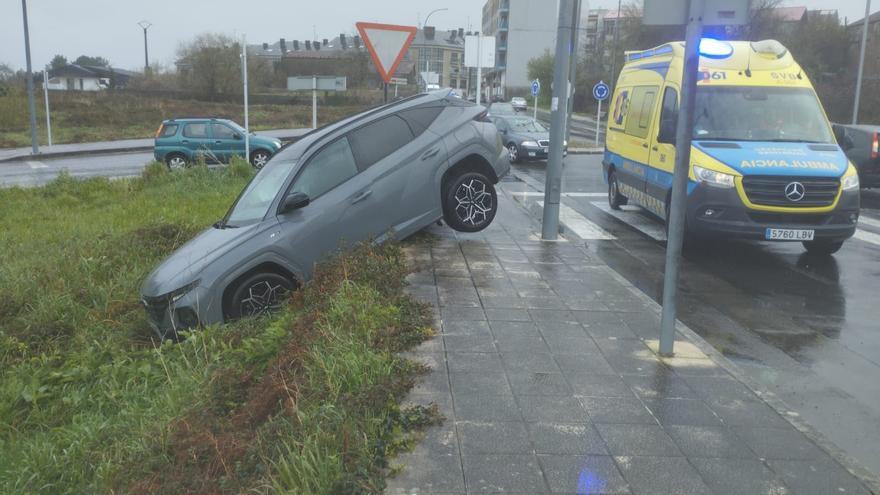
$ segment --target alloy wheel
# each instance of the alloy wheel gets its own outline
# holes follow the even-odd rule
[[[455,213],[459,220],[464,224],[476,227],[481,225],[487,221],[493,208],[493,199],[486,183],[477,179],[471,179],[470,181],[461,183],[455,193],[454,198],[456,202],[455,209]]]
[[[167,161],[168,165],[171,170],[181,169],[186,167],[186,161],[183,157],[179,156],[173,156]]]
[[[265,166],[269,159],[269,155],[264,152],[256,152],[253,156],[252,164],[256,169],[260,169]]]
[[[518,150],[516,146],[517,145],[510,143],[507,148],[508,150],[509,160],[511,163],[515,163],[518,159]]]
[[[257,316],[267,314],[281,308],[283,302],[290,293],[289,289],[285,288],[280,284],[264,280],[256,283],[248,288],[247,297],[243,298],[240,303],[240,314],[243,316]]]

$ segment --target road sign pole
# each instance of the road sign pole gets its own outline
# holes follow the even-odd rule
[[[44,94],[45,108],[47,128],[47,136],[48,146],[51,147],[52,145],[52,136],[50,116],[50,111],[48,95],[48,70],[43,70],[43,84]]]
[[[242,36],[242,66],[243,88],[244,117],[245,137],[245,160],[250,162],[250,150],[249,141],[250,137],[249,126],[249,113],[248,90],[247,57],[247,49],[246,36]]]
[[[537,119],[537,115],[538,99],[538,95],[535,95],[534,98],[534,113],[533,117],[536,121]]]
[[[313,76],[312,93],[312,127],[313,129],[317,128],[317,76]]]
[[[29,29],[28,24],[26,0],[22,0],[22,7],[25,43],[26,65],[26,81],[30,119],[30,124],[32,152],[35,155],[39,153],[39,149],[36,126],[36,114],[34,96],[34,88],[29,39]]]
[[[596,130],[595,133],[595,146],[597,147],[599,146],[599,142],[600,122],[601,114],[602,100],[600,99],[597,104]]]
[[[852,122],[853,125],[857,125],[860,101],[860,97],[866,48],[867,38],[869,26],[871,0],[866,0],[866,11],[863,23],[864,22],[861,42],[859,63],[857,73],[857,79],[855,92]]]
[[[679,278],[680,261],[685,227],[685,205],[687,198],[687,186],[695,101],[699,63],[699,47],[703,24],[704,0],[690,0],[685,47],[685,62],[683,70],[683,84],[681,90],[681,100],[676,133],[676,154],[669,219],[668,235],[665,264],[661,327],[659,349],[661,355],[672,356],[673,350],[676,315],[677,289]]]
[[[570,71],[571,67],[570,58],[572,56],[571,35],[575,9],[574,0],[560,0],[556,43],[552,97],[551,104],[550,148],[546,172],[542,226],[542,240],[557,240],[559,232],[559,216],[561,189],[563,144],[568,107]]]
[[[482,34],[478,32],[477,45],[477,63],[476,98],[476,105],[480,105],[481,101],[481,73],[482,63],[481,46]]]

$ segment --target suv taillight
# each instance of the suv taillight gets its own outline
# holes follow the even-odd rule
[[[877,159],[880,155],[880,133],[876,132],[873,135],[871,151],[871,159]]]
[[[155,138],[161,137],[160,136],[164,127],[164,123],[162,124],[160,124],[155,134]]]

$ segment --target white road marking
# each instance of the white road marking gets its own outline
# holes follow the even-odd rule
[[[874,244],[880,246],[880,235],[861,229],[857,228],[855,233],[854,233],[853,237],[862,241]]]
[[[571,192],[567,193],[563,193],[562,196],[567,197],[602,197],[606,196],[606,193],[602,192],[589,193],[587,192]],[[543,197],[545,192],[529,191],[524,191],[522,192],[513,192],[512,194],[524,196],[528,197],[533,196],[538,196]]]
[[[858,218],[858,223],[860,223],[871,226],[875,227],[880,228],[880,220],[873,219],[873,218],[862,215]]]
[[[636,206],[626,205],[622,206],[620,211],[613,210],[606,202],[591,202],[592,205],[606,213],[611,215],[636,229],[654,239],[660,241],[666,241],[666,234],[664,226],[658,220],[654,220],[648,217],[642,212],[646,211]]]
[[[588,220],[582,215],[566,205],[560,204],[560,222],[564,223],[566,227],[572,231],[582,239],[587,240],[614,240],[616,237],[592,222]],[[536,203],[543,208],[545,202],[539,201]]]
[[[48,168],[48,166],[42,162],[40,161],[26,161],[26,162],[32,170],[33,169],[39,169]]]

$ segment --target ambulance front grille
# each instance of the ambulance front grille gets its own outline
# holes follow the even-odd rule
[[[747,197],[753,204],[767,206],[802,207],[820,207],[832,205],[839,191],[840,183],[838,178],[804,177],[745,176],[742,180],[742,184]],[[803,185],[804,196],[798,201],[794,201],[786,196],[786,187],[793,182],[798,182]]]

